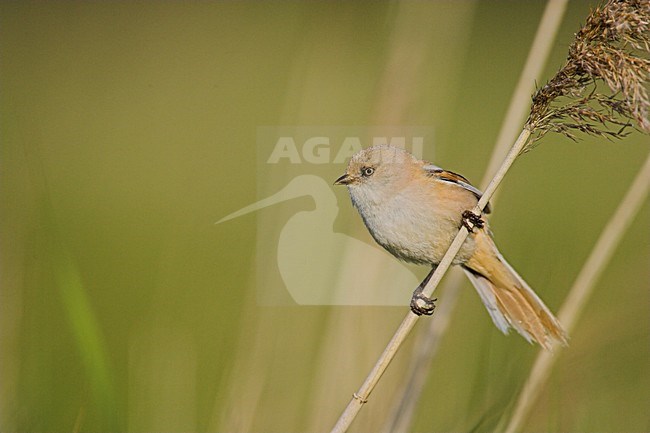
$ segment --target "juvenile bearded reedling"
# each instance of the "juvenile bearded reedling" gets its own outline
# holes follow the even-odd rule
[[[462,176],[442,169],[428,162],[418,159],[403,149],[387,145],[379,145],[360,151],[351,158],[345,174],[336,180],[334,184],[347,186],[353,203],[375,241],[400,260],[412,263],[431,266],[432,270],[414,293],[411,308],[415,314],[432,314],[434,303],[422,295],[422,290],[458,232],[461,224],[465,224],[471,232],[453,263],[461,266],[476,289],[496,326],[505,334],[512,327],[530,342],[536,342],[546,349],[550,349],[554,340],[566,345],[567,337],[559,322],[536,294],[503,258],[496,247],[486,223],[468,210],[474,208],[482,194]]]

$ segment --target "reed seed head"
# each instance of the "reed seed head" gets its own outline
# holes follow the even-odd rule
[[[604,5],[593,10],[571,44],[565,64],[548,83],[536,91],[528,120],[525,127],[533,132],[533,138],[524,151],[530,150],[536,141],[549,131],[560,133],[576,141],[576,132],[611,138],[621,138],[627,135],[630,126],[650,134],[648,85],[650,78],[650,0],[609,0]]]

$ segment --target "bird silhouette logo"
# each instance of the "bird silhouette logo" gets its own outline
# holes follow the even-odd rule
[[[311,197],[315,208],[296,212],[281,227],[276,251],[259,251],[257,253],[277,257],[277,268],[287,291],[298,305],[405,305],[412,291],[418,284],[418,280],[408,267],[392,258],[388,253],[377,247],[348,235],[334,231],[334,223],[339,211],[336,197],[329,183],[319,176],[311,174],[302,174],[293,178],[277,192],[220,219],[218,225],[253,212],[269,212],[274,205],[301,197]]]

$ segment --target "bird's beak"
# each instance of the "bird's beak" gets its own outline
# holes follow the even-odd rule
[[[346,185],[350,184],[353,180],[352,176],[346,173],[338,178],[334,183],[336,185]]]

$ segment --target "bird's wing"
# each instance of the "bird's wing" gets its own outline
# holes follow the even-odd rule
[[[464,177],[456,173],[442,169],[439,167],[432,164],[428,164],[423,167],[427,174],[436,179],[442,181],[457,185],[471,192],[479,199],[480,199],[483,193],[478,189],[469,183],[471,182]],[[484,213],[490,213],[491,210],[488,202],[484,210]]]

